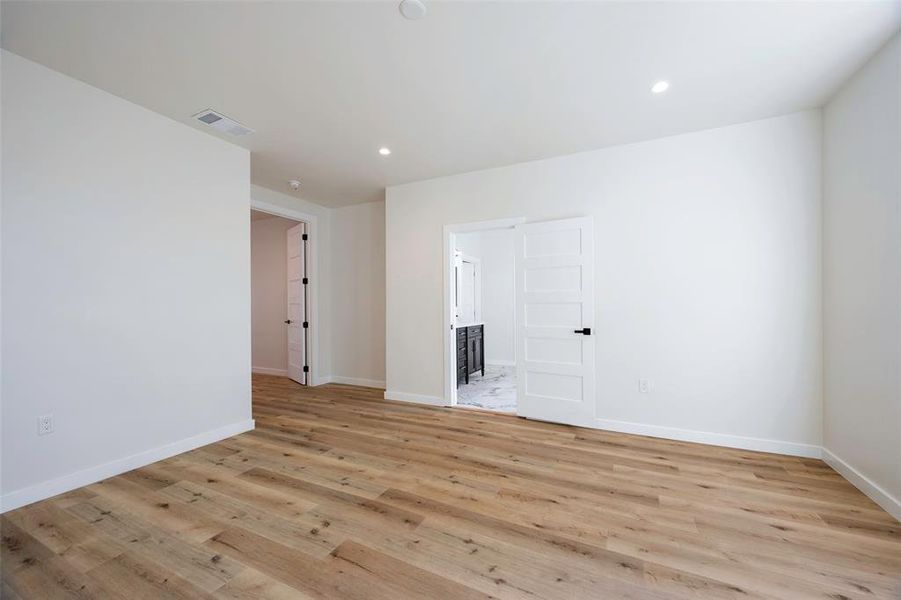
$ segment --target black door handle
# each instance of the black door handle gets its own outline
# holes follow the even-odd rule
[[[290,324],[293,322],[290,319],[289,320],[285,320],[284,323],[286,324]]]
[[[591,329],[589,328],[585,328],[578,330],[574,330],[574,333],[586,335],[591,335]]]

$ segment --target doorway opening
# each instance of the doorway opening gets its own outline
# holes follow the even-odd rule
[[[456,388],[458,405],[502,412],[516,413],[516,387],[514,321],[514,228],[509,227],[494,229],[455,233],[454,268],[454,287],[457,372]]]
[[[256,373],[285,376],[302,385],[311,385],[310,369],[311,345],[310,327],[311,315],[309,284],[309,248],[308,223],[265,212],[251,209],[251,337],[252,371]]]
[[[448,405],[508,412],[528,418],[575,425],[595,426],[595,335],[594,270],[595,260],[593,220],[587,216],[527,224],[520,218],[444,226],[445,258],[445,395]]]
[[[447,335],[448,375],[447,396],[451,405],[515,414],[517,407],[517,390],[515,352],[515,317],[514,226],[524,221],[522,218],[446,226],[445,231],[448,272],[446,301],[450,321]]]

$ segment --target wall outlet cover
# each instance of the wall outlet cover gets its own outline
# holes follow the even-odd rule
[[[38,435],[46,435],[52,433],[54,430],[53,415],[44,415],[38,417]]]

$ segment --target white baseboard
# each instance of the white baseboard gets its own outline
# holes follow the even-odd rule
[[[822,458],[826,463],[871,499],[895,518],[901,521],[901,500],[895,497],[843,460],[827,449],[822,448]]]
[[[488,366],[495,366],[512,367],[516,366],[515,361],[497,360],[490,360],[486,359],[485,363],[487,367]]]
[[[817,445],[699,431],[605,419],[595,419],[591,421],[578,424],[585,427],[673,440],[699,443],[703,444],[810,458],[822,458],[822,448]],[[432,406],[450,406],[443,398],[388,390],[385,393],[385,399],[424,404]]]
[[[5,494],[0,499],[0,513],[8,511],[76,489],[147,465],[218,441],[254,429],[255,422],[251,419],[234,423],[165,445],[73,473]]]
[[[287,377],[288,373],[287,369],[279,369],[273,368],[252,366],[252,372],[254,373],[270,375],[281,376]]]
[[[415,403],[424,404],[434,406],[447,406],[448,404],[443,398],[439,397],[386,390],[384,397],[387,400],[392,400]]]
[[[604,419],[595,419],[596,427],[601,429],[625,433],[682,441],[694,442],[711,445],[811,458],[821,458],[821,446],[807,444],[708,432]]]
[[[356,378],[332,375],[325,378],[326,382],[349,385],[385,389],[385,381],[376,380],[361,378]]]

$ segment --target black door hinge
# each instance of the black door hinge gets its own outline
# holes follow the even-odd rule
[[[308,234],[304,233],[303,235],[302,233],[302,240],[306,241],[307,239],[308,241]]]
[[[309,366],[305,366],[307,365],[303,366],[303,372],[305,373],[309,372]]]
[[[304,329],[309,327],[309,323],[306,321],[304,321],[302,325]]]
[[[308,279],[309,278],[305,277],[302,280],[302,284],[307,285],[308,283]]]

